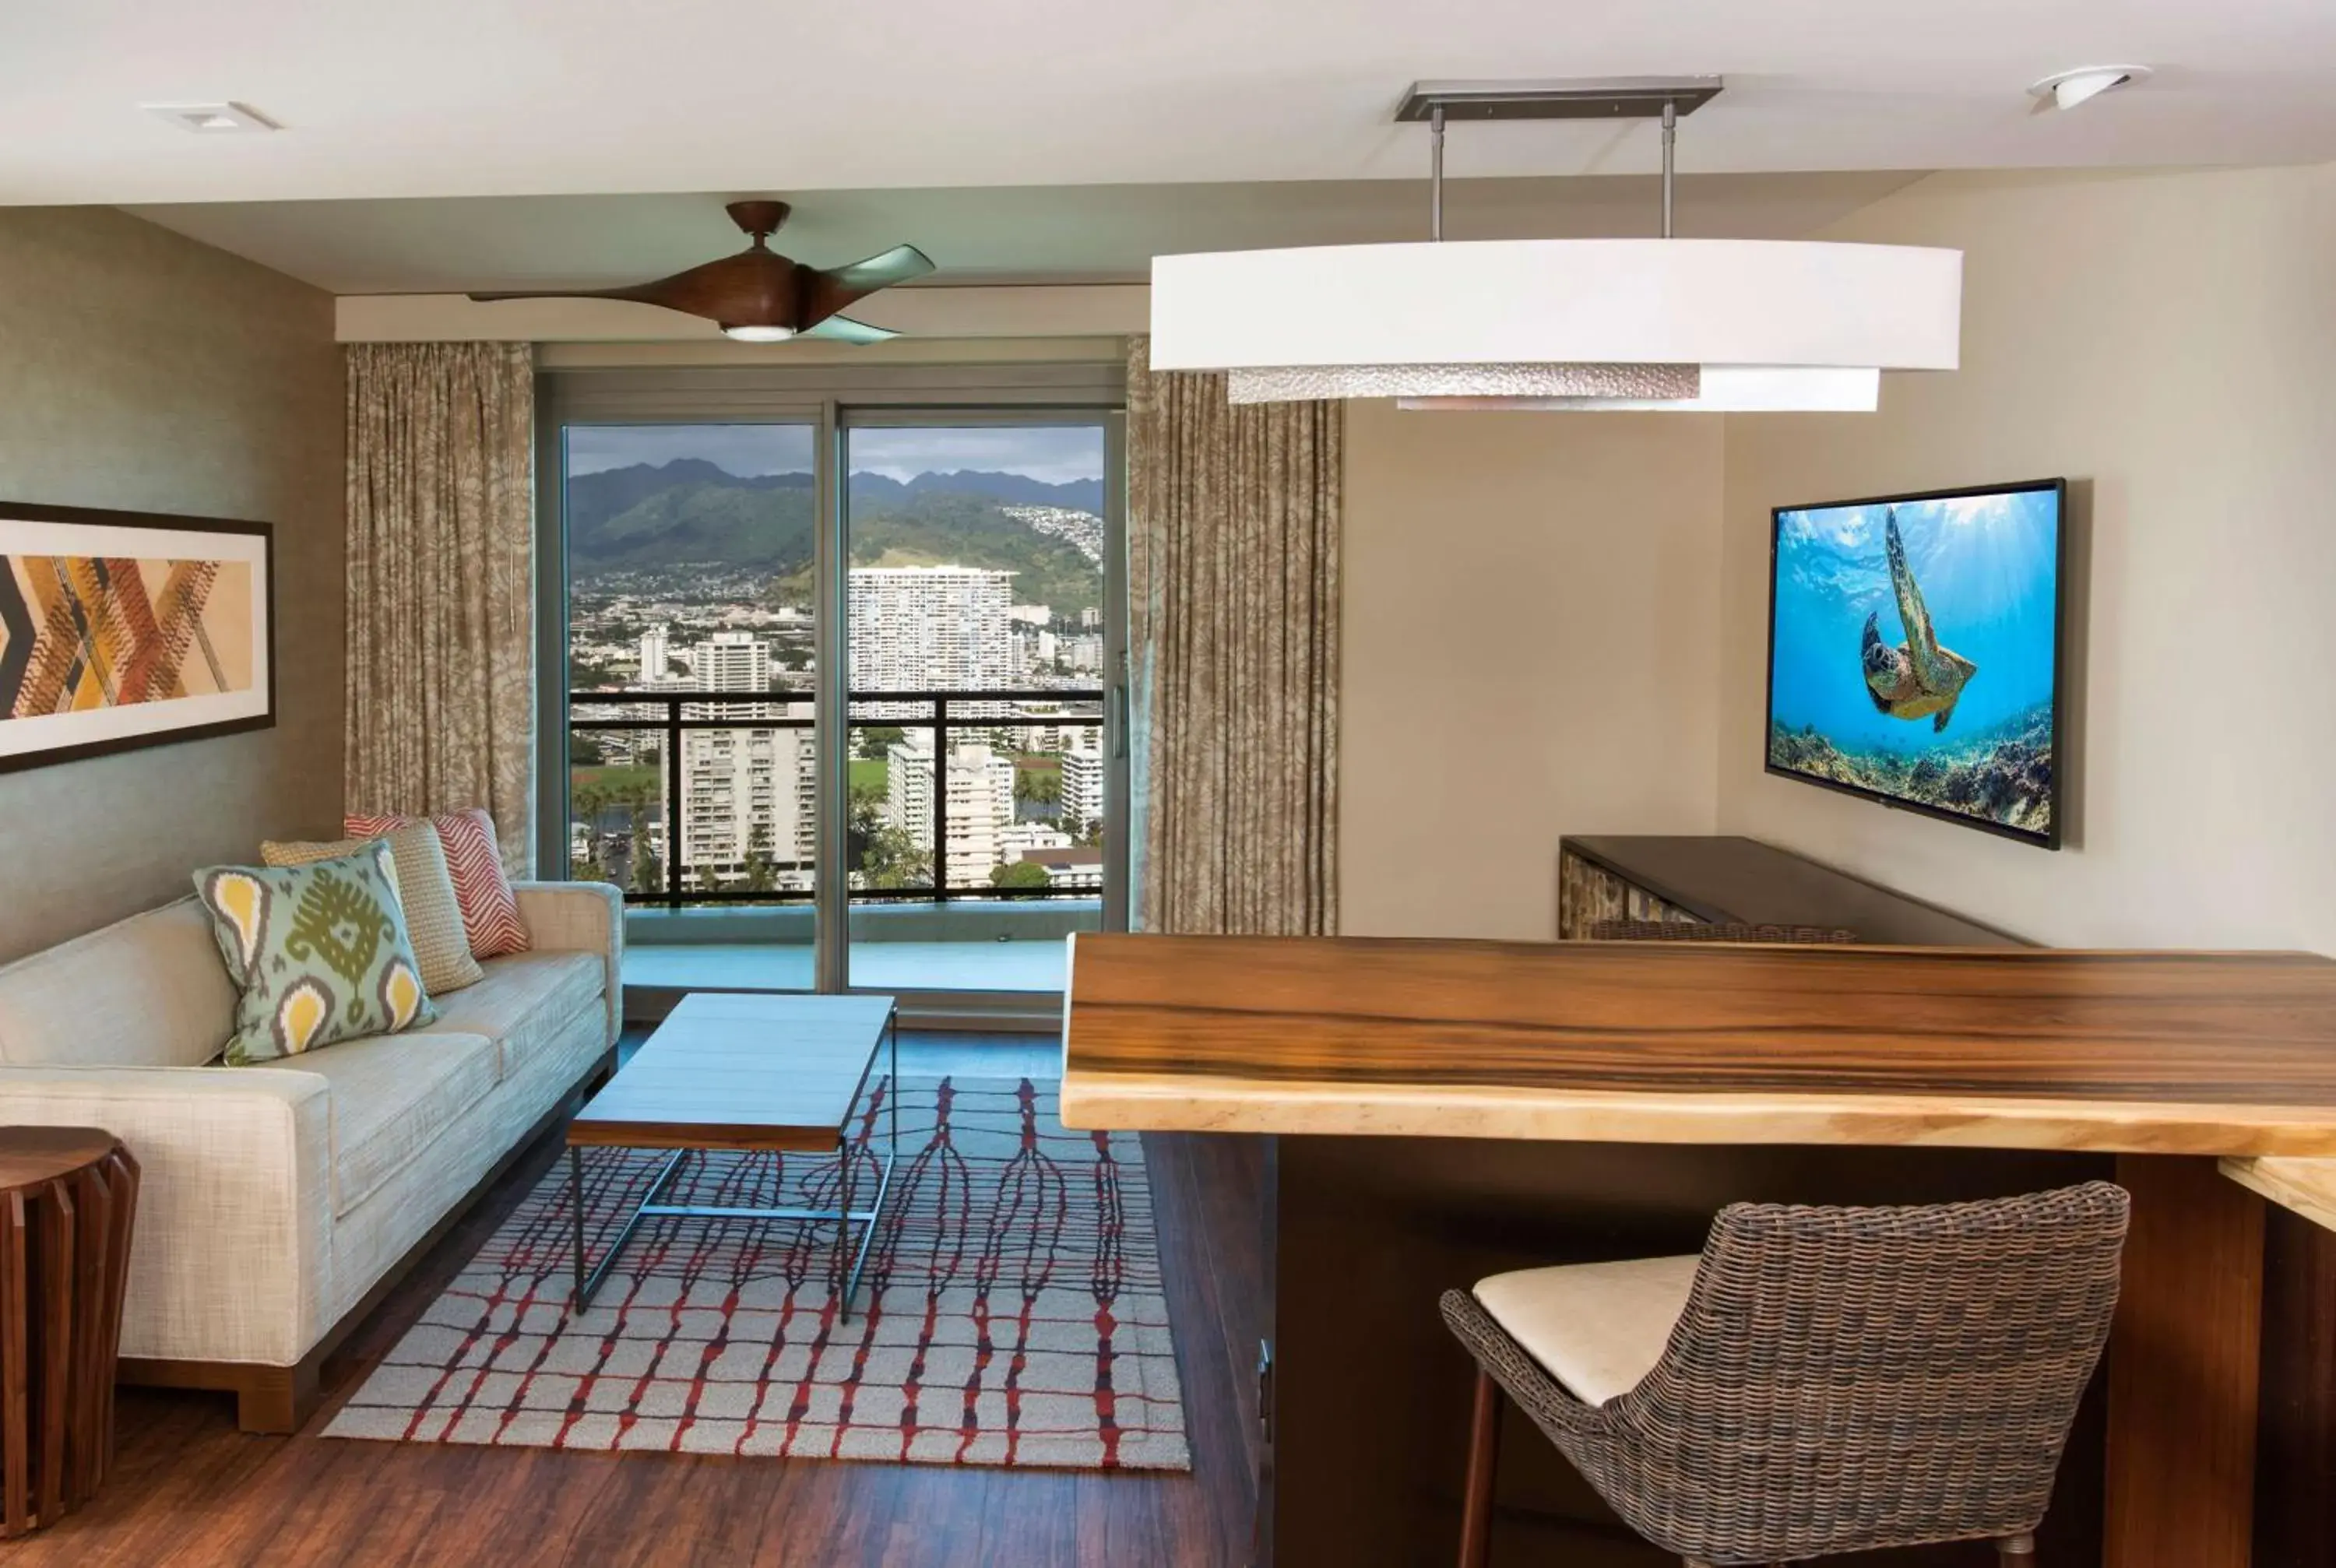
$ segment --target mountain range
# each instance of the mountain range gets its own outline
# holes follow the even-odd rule
[[[781,579],[780,594],[792,601],[806,589],[815,542],[813,480],[807,472],[739,477],[704,459],[677,459],[660,465],[637,464],[573,477],[567,483],[567,535],[571,570],[579,576],[621,568],[646,568],[696,561],[767,569]],[[905,482],[869,472],[850,475],[852,562],[854,566],[956,564],[1016,571],[1016,601],[1046,603],[1069,612],[1101,604],[1101,573],[1076,548],[1006,513],[1005,506],[1055,506],[1100,513],[1104,501],[1099,479],[1055,484],[1011,472],[971,471],[920,473]]]

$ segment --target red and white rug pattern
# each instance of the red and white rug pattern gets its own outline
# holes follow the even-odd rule
[[[1008,1078],[904,1079],[900,1085],[900,1153],[891,1192],[850,1320],[838,1321],[832,1275],[833,1227],[801,1222],[645,1221],[585,1313],[570,1311],[572,1222],[564,1156],[330,1421],[327,1437],[608,1450],[637,1449],[965,1465],[1188,1469],[1190,1456],[1141,1147],[1134,1135],[1074,1133],[1059,1125],[1052,1087]],[[693,1154],[667,1201],[729,1206],[834,1206],[839,1165],[834,1156]],[[585,1154],[587,1235],[611,1235],[666,1156],[657,1152],[592,1150]],[[854,1128],[861,1146],[882,1147],[891,1107],[880,1083]],[[874,1167],[862,1164],[854,1202],[864,1204]]]

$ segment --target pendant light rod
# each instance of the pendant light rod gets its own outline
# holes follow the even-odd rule
[[[1718,76],[1507,82],[1449,81],[1415,83],[1397,108],[1397,122],[1426,122],[1431,132],[1430,237],[1442,240],[1446,121],[1660,118],[1662,129],[1663,187],[1663,238],[1673,235],[1673,163],[1677,121],[1716,97],[1725,84]]]
[[[1444,106],[1440,103],[1433,106],[1430,118],[1432,159],[1431,165],[1431,240],[1439,241],[1443,239],[1443,194],[1445,132]]]
[[[1661,192],[1662,209],[1661,237],[1667,239],[1674,237],[1674,165],[1677,122],[1675,102],[1666,100],[1663,104],[1661,118]]]

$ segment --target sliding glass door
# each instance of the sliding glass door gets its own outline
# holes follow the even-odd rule
[[[848,980],[854,989],[1045,992],[1063,988],[1066,933],[1102,927],[1106,884],[1119,879],[1105,842],[1111,807],[1105,673],[1115,648],[1111,614],[1114,531],[1106,521],[1106,426],[1097,418],[954,413],[861,415],[844,432],[852,908]]]
[[[713,372],[544,378],[546,502],[543,663],[547,675],[542,856],[575,876],[616,882],[628,901],[628,983],[662,989],[871,989],[978,999],[1060,991],[1066,932],[1125,923],[1122,462],[1115,368],[1050,366],[998,375],[998,395],[981,395],[982,375],[931,373],[908,387],[871,375],[820,397],[805,374]],[[1073,391],[1064,404],[1042,399],[1050,384]]]
[[[813,989],[815,979],[817,840],[816,428],[802,423],[570,424],[561,443],[567,598],[567,833],[570,874],[618,883],[631,909],[691,917],[650,928],[664,948],[733,947],[755,950],[751,974],[760,989]],[[725,954],[652,953],[685,980],[750,972]]]

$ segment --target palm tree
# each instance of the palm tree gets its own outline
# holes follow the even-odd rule
[[[599,821],[608,803],[607,792],[594,783],[572,786],[570,798],[573,817],[586,828],[582,857],[576,869],[586,880],[605,880],[607,874],[601,852]]]
[[[659,872],[657,854],[648,841],[645,813],[655,792],[650,781],[636,775],[626,780],[618,789],[616,799],[628,813],[628,832],[631,847],[631,871],[635,891],[655,891]],[[671,825],[668,822],[668,839],[671,835]]]

